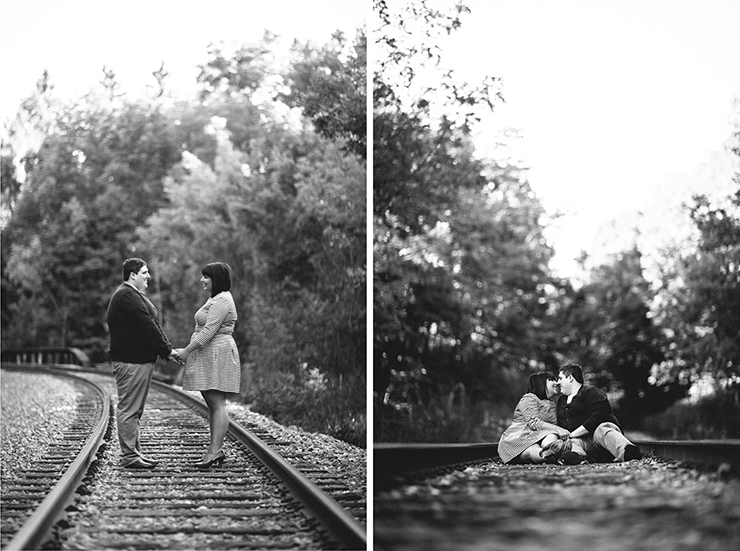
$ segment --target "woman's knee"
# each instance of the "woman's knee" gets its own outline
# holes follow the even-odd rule
[[[226,405],[226,394],[220,391],[216,390],[207,390],[202,392],[203,397],[210,409],[225,409]]]
[[[546,435],[540,442],[540,446],[543,448],[547,447],[550,444],[559,439],[558,435],[554,433],[553,433]]]

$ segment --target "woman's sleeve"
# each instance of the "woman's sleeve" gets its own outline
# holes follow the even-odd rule
[[[539,406],[537,397],[529,392],[523,396],[519,403],[518,407],[528,428],[531,430],[541,430],[543,421],[539,416]]]
[[[197,342],[199,348],[204,347],[216,335],[229,312],[231,308],[231,303],[226,297],[221,296],[215,298],[210,306],[207,317],[207,320],[202,330],[194,335],[193,341]]]

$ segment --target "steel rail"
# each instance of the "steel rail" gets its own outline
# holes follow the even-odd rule
[[[376,480],[390,479],[429,469],[440,468],[474,461],[498,458],[497,444],[491,443],[478,444],[450,443],[435,444],[431,443],[410,444],[394,443],[378,443],[373,446],[373,472]],[[726,464],[733,472],[740,472],[740,440],[730,440],[666,441],[635,439],[634,443],[639,447],[643,453],[649,452],[654,455],[679,462],[685,462],[708,467],[718,467]]]
[[[493,459],[498,457],[497,444],[486,443],[482,444],[458,443],[435,444],[431,443],[405,444],[397,443],[376,443],[373,447],[373,469],[375,474],[387,477],[399,476],[409,472],[436,468],[478,460]]]
[[[319,520],[343,549],[352,550],[367,549],[366,535],[363,527],[341,506],[259,438],[230,419],[229,430],[237,439],[248,447],[267,468],[277,475],[293,495],[297,499]],[[207,413],[208,408],[204,401],[188,393],[158,381],[151,381],[157,388]]]
[[[45,498],[5,547],[7,551],[35,549],[40,549],[55,523],[63,516],[64,510],[73,498],[77,488],[86,474],[102,442],[107,429],[111,413],[111,404],[110,397],[100,385],[73,374],[56,370],[45,369],[40,366],[8,365],[3,364],[2,369],[37,372],[41,369],[45,372],[79,380],[93,388],[102,400],[102,408],[103,414],[86,443],[75,459]]]
[[[668,458],[676,461],[716,467],[727,464],[733,471],[740,472],[740,440],[693,440],[689,441],[673,440],[660,441],[656,440],[639,439],[633,442],[644,452],[648,451],[657,456]]]
[[[343,549],[350,550],[367,549],[367,540],[365,530],[349,512],[256,436],[231,420],[229,429],[236,438],[250,449],[260,461],[280,479],[295,498],[320,522]],[[206,413],[208,409],[204,401],[184,391],[157,380],[152,380],[152,385]],[[91,373],[112,376],[112,373],[92,368],[68,365],[47,366],[51,372],[65,371]],[[28,371],[37,371],[44,366],[34,365]]]

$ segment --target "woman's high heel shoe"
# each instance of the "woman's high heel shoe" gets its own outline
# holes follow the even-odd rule
[[[220,467],[223,463],[226,457],[223,451],[221,450],[214,456],[210,460],[206,460],[209,454],[206,454],[202,461],[194,463],[193,466],[200,469],[210,469],[211,466],[215,466]]]

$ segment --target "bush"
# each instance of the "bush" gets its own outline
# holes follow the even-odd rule
[[[501,434],[508,424],[503,415],[511,416],[511,410],[507,407],[505,412],[491,403],[473,403],[466,399],[463,404],[446,399],[434,397],[425,405],[402,403],[382,404],[376,395],[374,407],[375,431],[375,440],[381,442],[451,443],[466,442],[497,442]]]
[[[643,421],[643,430],[659,438],[680,439],[723,439],[740,438],[740,387],[735,386],[707,397],[702,398],[693,403],[686,401],[681,402],[673,406],[661,414],[648,417]]]
[[[304,367],[291,372],[278,370],[270,372],[254,372],[249,378],[251,383],[246,386],[243,396],[244,401],[250,403],[253,411],[263,414],[284,425],[294,425],[311,432],[320,432],[362,448],[366,447],[365,380],[359,377],[352,378],[346,377],[330,378],[315,368],[311,369]]]

